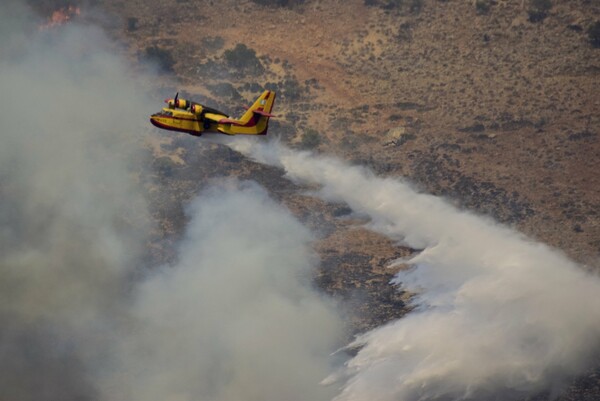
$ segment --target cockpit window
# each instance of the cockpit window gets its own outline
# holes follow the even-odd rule
[[[173,116],[173,112],[169,111],[162,111],[162,113],[161,114],[165,116]]]

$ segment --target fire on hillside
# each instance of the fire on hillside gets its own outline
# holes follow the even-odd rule
[[[74,18],[80,15],[81,11],[79,7],[71,5],[61,8],[52,12],[46,23],[40,25],[39,28],[40,30],[44,30],[48,29],[65,24]]]

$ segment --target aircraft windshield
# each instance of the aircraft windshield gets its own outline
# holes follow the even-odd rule
[[[154,115],[159,116],[167,116],[171,117],[173,116],[173,112],[169,111],[162,110]]]

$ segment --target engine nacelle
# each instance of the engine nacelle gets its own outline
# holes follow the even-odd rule
[[[175,99],[168,99],[167,102],[169,108],[173,108],[186,109],[190,107],[190,101],[184,99],[180,99],[179,98]]]
[[[195,103],[193,103],[190,107],[190,111],[196,115],[201,115],[203,111],[203,109],[202,105]]]

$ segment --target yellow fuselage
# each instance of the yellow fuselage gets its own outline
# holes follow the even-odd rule
[[[219,132],[218,127],[218,123],[206,119],[202,119],[201,116],[186,110],[171,108],[163,108],[161,112],[152,115],[150,118],[151,123],[155,126],[163,129],[187,133],[195,136],[199,136],[205,132]],[[223,114],[221,118],[227,118],[229,117]]]
[[[159,128],[174,131],[187,133],[195,136],[199,136],[206,132],[221,133],[229,135],[267,135],[269,117],[273,117],[270,113],[273,107],[276,95],[273,91],[265,90],[262,94],[246,112],[238,119],[233,119],[224,113],[197,103],[176,97],[164,101],[169,105],[159,112],[151,115],[150,120],[153,125]]]

